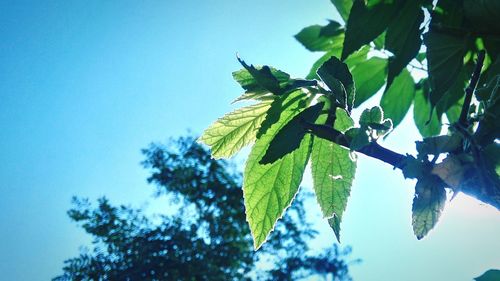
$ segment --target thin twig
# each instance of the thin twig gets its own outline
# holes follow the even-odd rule
[[[467,119],[470,106],[472,99],[473,94],[478,84],[485,57],[485,51],[481,50],[478,54],[477,62],[470,81],[469,86],[465,90],[465,97],[460,116],[459,120],[459,124],[465,128],[467,128],[469,124]]]

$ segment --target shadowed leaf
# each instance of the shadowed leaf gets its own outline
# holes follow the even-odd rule
[[[445,204],[446,198],[446,192],[440,181],[436,177],[428,176],[427,177],[419,179],[415,188],[415,195],[413,200],[412,213],[412,224],[414,233],[419,240],[426,236],[431,229],[435,226],[441,214]]]

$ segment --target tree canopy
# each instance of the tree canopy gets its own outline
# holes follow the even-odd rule
[[[82,251],[79,256],[66,260],[62,275],[53,280],[295,280],[312,275],[336,278],[335,280],[350,280],[348,269],[349,263],[346,259],[350,252],[350,248],[341,249],[335,244],[318,253],[310,251],[307,242],[318,234],[304,218],[304,196],[298,198],[291,210],[276,227],[271,243],[258,252],[253,252],[250,231],[245,221],[241,184],[241,176],[229,162],[212,160],[209,152],[190,137],[177,139],[169,145],[152,145],[143,151],[146,159],[142,164],[152,172],[147,181],[157,186],[157,196],[169,196],[172,204],[170,208],[179,210],[173,215],[149,216],[139,209],[123,206],[113,206],[106,197],[99,199],[97,206],[93,207],[89,200],[74,198],[74,207],[67,214],[93,237],[93,248]]]
[[[454,193],[464,192],[500,210],[500,165],[499,124],[496,120],[499,113],[500,60],[498,54],[500,47],[500,5],[496,0],[417,0],[331,0],[344,23],[331,20],[325,25],[313,25],[303,29],[294,37],[310,51],[324,53],[304,79],[291,78],[289,74],[269,66],[254,66],[238,58],[243,68],[232,75],[245,91],[236,101],[255,102],[222,116],[206,130],[198,140],[210,147],[215,158],[230,157],[247,145],[253,145],[244,169],[243,190],[246,216],[257,249],[267,240],[275,224],[296,197],[306,166],[310,163],[317,202],[336,236],[340,241],[340,226],[356,170],[357,152],[378,159],[402,171],[405,178],[417,179],[412,209],[412,223],[415,236],[421,240],[435,226],[446,203],[446,188]],[[401,121],[412,106],[415,124],[424,138],[416,142],[417,155],[401,154],[380,144]],[[361,109],[362,104],[381,90],[379,106]],[[357,109],[361,110],[359,119],[354,120],[352,112]]]

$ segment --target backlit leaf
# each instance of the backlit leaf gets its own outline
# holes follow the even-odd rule
[[[373,57],[369,59],[356,64],[351,70],[352,75],[354,79],[356,91],[356,94],[354,102],[354,107],[357,107],[365,101],[372,96],[384,85],[385,81],[386,74],[387,60],[377,57]]]
[[[340,241],[340,224],[343,213],[346,207],[356,169],[356,162],[351,158],[349,150],[327,140],[319,138],[314,138],[313,146],[311,154],[311,165],[314,188],[318,204],[319,204],[324,217],[329,218],[329,221],[338,241]],[[345,112],[338,108],[337,111],[336,128],[342,132],[353,124],[352,119],[345,114]],[[322,115],[318,121],[323,124],[326,120],[326,115]]]
[[[344,35],[343,28],[341,28],[340,24],[334,21],[330,21],[328,25],[324,26],[318,25],[314,25],[304,28],[300,32],[294,36],[304,47],[311,51],[330,51],[335,48],[342,47]]]
[[[331,1],[334,5],[342,18],[345,21],[343,22],[347,22],[348,17],[353,3],[353,0],[331,0]]]
[[[419,240],[426,236],[431,229],[435,226],[443,210],[446,200],[446,191],[437,177],[428,176],[418,180],[415,189],[415,195],[413,200],[412,213],[412,224],[414,233]]]
[[[423,137],[427,137],[434,136],[439,134],[441,130],[440,120],[438,118],[435,110],[431,114],[431,107],[430,103],[426,100],[425,95],[424,89],[420,89],[415,92],[414,107],[413,109],[414,121],[420,133]]]
[[[299,148],[288,154],[271,164],[261,165],[259,162],[265,154],[270,143],[276,135],[303,107],[302,103],[307,97],[306,95],[295,91],[288,96],[279,119],[276,123],[272,125],[269,129],[254,145],[247,160],[244,173],[243,190],[247,220],[249,224],[254,241],[254,245],[257,250],[265,241],[272,230],[276,222],[283,214],[286,208],[290,205],[298,190],[309,155],[311,143],[311,138],[308,134],[304,137]]]
[[[302,122],[314,123],[320,114],[322,109],[323,109],[324,103],[319,103],[307,108],[290,120],[276,135],[271,142],[265,154],[259,163],[262,164],[267,164],[272,163],[298,148],[307,131],[303,125]]]
[[[403,119],[407,113],[413,101],[415,93],[415,88],[414,81],[408,70],[404,69],[395,79],[389,89],[385,91],[381,99],[380,104],[384,112],[385,117],[390,118],[392,121],[395,128]]]
[[[265,117],[267,111],[270,107],[270,101],[263,101],[263,102],[241,108],[225,115],[214,123],[207,129],[204,132],[198,140],[199,141],[211,147],[212,156],[215,158],[226,158],[230,157],[247,145],[252,143],[255,140],[258,129]]]
[[[439,101],[455,82],[463,66],[463,60],[466,50],[466,42],[464,37],[455,36],[443,33],[439,33],[431,30],[424,35],[424,41],[427,48],[427,55],[429,78],[431,88],[430,97],[430,103],[434,108]]]
[[[347,65],[335,57],[332,57],[327,61],[319,68],[317,72],[319,76],[334,94],[339,101],[344,104],[344,107],[348,109],[349,112],[352,108],[354,99],[354,83],[353,78],[351,74]]]
[[[385,48],[395,55],[389,59],[388,70],[387,87],[390,87],[394,79],[417,54],[422,43],[420,25],[425,17],[419,1],[407,1],[394,20],[389,26],[386,33],[385,42]]]
[[[383,33],[393,19],[398,7],[395,3],[381,3],[370,8],[365,6],[365,1],[357,0],[353,2],[348,20],[347,20],[344,44],[342,52],[341,60],[345,59],[352,53],[364,45],[369,43],[382,33]]]

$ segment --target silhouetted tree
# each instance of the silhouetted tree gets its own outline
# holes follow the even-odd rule
[[[242,192],[240,186],[241,176],[229,162],[212,160],[209,152],[190,137],[175,140],[167,146],[153,144],[143,152],[147,159],[142,164],[152,172],[147,181],[157,186],[157,196],[166,195],[171,196],[171,204],[168,208],[178,210],[175,215],[167,216],[148,217],[140,210],[124,206],[113,207],[106,198],[98,199],[98,206],[94,208],[88,200],[74,198],[74,208],[68,211],[70,218],[81,225],[85,231],[93,237],[93,250],[82,250],[79,256],[65,261],[64,273],[53,280],[264,280],[295,280],[313,275],[324,276],[332,275],[333,280],[349,280],[348,263],[343,258],[350,253],[349,247],[341,251],[336,245],[319,255],[311,255],[306,242],[317,234],[305,220],[303,198],[299,198],[276,228],[270,241],[260,251],[254,252],[249,228],[245,221]],[[257,268],[259,263],[271,268],[266,270]]]

